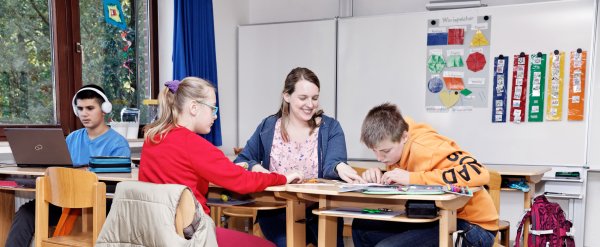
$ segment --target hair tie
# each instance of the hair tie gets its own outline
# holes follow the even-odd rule
[[[169,89],[172,93],[176,93],[177,89],[178,89],[179,85],[181,82],[178,80],[174,80],[170,81],[166,81],[164,85],[169,88]]]

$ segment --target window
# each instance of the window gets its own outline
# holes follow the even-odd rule
[[[47,124],[56,124],[57,120],[55,111],[54,84],[52,72],[52,49],[50,29],[51,22],[49,13],[48,2],[39,0],[31,1],[5,0],[0,5],[0,52],[0,56],[3,61],[0,65],[0,123],[17,125],[24,124],[32,125]]]
[[[3,134],[2,128],[10,126],[26,126],[30,127],[61,126],[67,133],[82,126],[72,113],[71,100],[73,95],[80,86],[92,83],[102,85],[113,105],[113,112],[107,117],[119,121],[122,107],[140,108],[142,112],[142,123],[146,123],[147,109],[141,104],[144,99],[157,97],[158,84],[154,78],[158,78],[156,59],[156,44],[151,43],[156,40],[156,0],[32,0],[28,1],[14,0],[2,0],[0,5],[0,55],[4,61],[0,66],[0,138]],[[111,8],[109,14],[117,14],[116,18],[108,18],[105,14],[105,5]]]

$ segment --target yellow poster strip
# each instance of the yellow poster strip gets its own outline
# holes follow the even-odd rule
[[[578,52],[573,51],[571,52],[570,65],[570,74],[568,107],[568,120],[575,121],[582,121],[584,114],[585,90],[586,67],[587,55],[587,51],[582,51],[578,49]]]
[[[548,88],[546,97],[547,101],[546,115],[546,119],[550,121],[558,121],[562,120],[563,87],[564,79],[564,61],[565,53],[556,51],[550,55],[550,61],[548,81]]]

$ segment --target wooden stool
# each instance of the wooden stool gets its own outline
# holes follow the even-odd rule
[[[276,209],[285,208],[287,204],[280,202],[265,202],[257,201],[248,204],[231,206],[211,205],[212,209],[218,208],[222,208],[222,210],[217,210],[215,217],[220,220],[221,214],[229,217],[229,221],[228,228],[232,228],[232,226],[236,227],[235,218],[242,218],[247,219],[252,221],[248,225],[247,232],[252,234],[255,236],[265,238],[259,226],[256,222],[256,215],[259,210],[272,210]],[[223,226],[222,225],[219,221],[219,226]]]
[[[510,246],[510,223],[507,221],[503,220],[499,220],[499,224],[498,237],[500,241],[499,241],[502,245],[506,246]]]
[[[263,234],[258,231],[256,231],[258,226],[255,226],[255,223],[257,210],[250,208],[224,208],[222,212],[223,215],[229,217],[227,221],[227,228],[230,229],[242,230],[246,232],[259,237]],[[240,219],[246,221],[245,225],[242,229],[238,224]]]

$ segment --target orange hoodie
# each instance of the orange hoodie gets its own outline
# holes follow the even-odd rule
[[[482,165],[468,152],[463,150],[453,141],[446,137],[439,134],[428,125],[414,122],[411,118],[405,118],[409,126],[408,135],[400,161],[396,164],[388,166],[388,170],[399,168],[410,171],[410,184],[435,184],[439,185],[450,184],[473,187],[482,186],[489,182],[489,174],[486,168]],[[474,194],[471,200],[462,208],[458,210],[458,217],[469,222],[491,231],[497,230],[498,216],[493,201],[486,190],[480,190]]]

